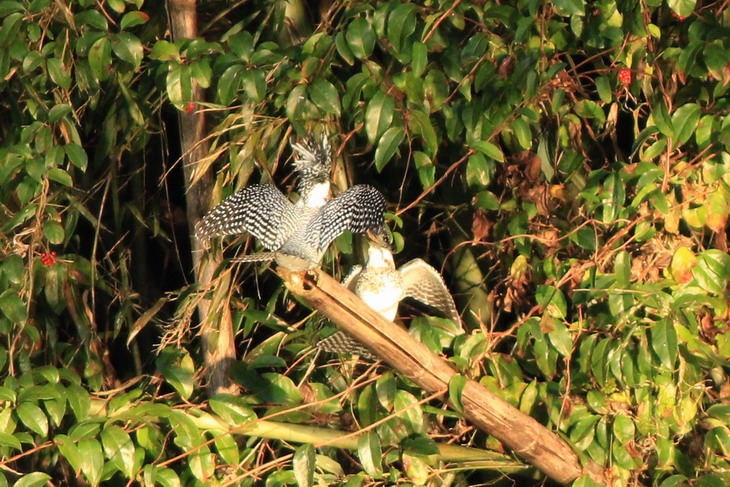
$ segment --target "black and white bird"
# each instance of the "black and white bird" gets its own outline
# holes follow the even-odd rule
[[[421,259],[413,259],[396,270],[392,253],[384,243],[371,241],[368,250],[368,259],[365,267],[355,266],[343,280],[342,284],[360,297],[363,301],[389,321],[393,321],[396,316],[399,304],[403,299],[411,298],[438,311],[453,322],[459,332],[464,333],[462,324],[452,296],[438,271]],[[370,359],[376,358],[359,342],[344,332],[338,332],[317,343],[316,347],[327,352],[357,354]]]
[[[270,251],[252,254],[235,260],[248,262],[274,260],[281,266],[295,273],[318,266],[330,243],[346,230],[356,233],[371,231],[381,233],[384,226],[385,199],[377,189],[368,185],[356,185],[333,199],[330,195],[330,175],[332,164],[329,143],[326,136],[322,136],[318,141],[311,137],[303,143],[291,143],[296,156],[294,163],[299,179],[297,188],[301,198],[294,204],[275,186],[268,184],[252,185],[236,192],[210,211],[196,226],[196,236],[201,239],[240,234],[246,232],[258,239],[264,248]]]

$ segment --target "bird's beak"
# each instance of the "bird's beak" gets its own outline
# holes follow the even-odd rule
[[[383,225],[381,228],[376,231],[368,231],[367,235],[370,241],[374,244],[380,247],[388,250],[392,250],[391,246],[393,241],[392,235],[387,225]]]

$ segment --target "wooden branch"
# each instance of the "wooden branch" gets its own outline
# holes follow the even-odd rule
[[[321,270],[314,270],[302,273],[293,273],[278,267],[277,272],[284,279],[291,291],[305,299],[320,312],[364,344],[398,371],[429,392],[447,391],[450,379],[457,373],[446,360],[431,353],[426,346],[415,340],[407,331],[388,321],[368,306],[359,298]],[[589,459],[586,466],[581,466],[577,455],[565,441],[532,418],[510,405],[475,381],[469,380],[463,389],[462,398],[464,416],[479,428],[495,437],[520,456],[555,481],[566,484],[586,474],[601,485],[607,485],[602,469]]]
[[[193,110],[184,112],[178,110],[179,124],[179,131],[183,168],[186,185],[185,192],[187,216],[194,268],[198,270],[198,279],[202,289],[209,289],[215,271],[222,261],[221,254],[208,253],[209,257],[205,259],[206,251],[202,243],[195,237],[194,226],[211,207],[211,190],[214,184],[214,177],[211,171],[206,171],[194,185],[195,165],[209,154],[209,144],[206,135],[205,113],[199,110],[195,102],[204,101],[205,97],[204,90],[192,79],[192,92],[190,101],[194,106]],[[220,315],[211,316],[211,301],[203,298],[198,303],[198,313],[202,326],[208,392],[212,395],[220,392],[235,393],[239,390],[230,380],[228,372],[230,364],[235,358],[235,349],[232,318],[229,309],[225,306]],[[191,39],[197,37],[197,21],[196,0],[168,0],[168,8],[173,39],[187,38]],[[216,286],[216,292],[227,294],[227,290],[220,286]]]

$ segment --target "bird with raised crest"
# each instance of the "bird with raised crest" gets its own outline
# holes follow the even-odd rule
[[[294,165],[299,177],[297,188],[301,198],[293,204],[279,189],[270,184],[256,184],[240,190],[227,198],[207,214],[196,226],[196,236],[201,239],[240,234],[246,232],[255,237],[268,252],[260,252],[234,259],[240,262],[252,262],[274,260],[281,266],[293,272],[298,272],[316,267],[320,262],[329,244],[343,232],[362,233],[367,231],[382,232],[384,227],[385,199],[377,189],[368,185],[356,185],[333,199],[330,195],[330,175],[332,163],[328,138],[325,134],[318,140],[310,136],[304,143],[291,143],[295,156]]]
[[[438,311],[453,322],[459,333],[465,332],[452,296],[439,272],[433,267],[421,259],[414,259],[396,269],[392,253],[386,243],[377,237],[369,243],[366,267],[355,266],[343,280],[342,284],[356,294],[367,304],[385,318],[391,321],[395,319],[399,304],[403,299],[411,298]],[[327,352],[357,354],[369,359],[378,359],[361,344],[345,332],[340,331],[318,342],[315,347]]]

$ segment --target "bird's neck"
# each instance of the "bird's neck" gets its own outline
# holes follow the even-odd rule
[[[315,183],[306,193],[301,195],[305,207],[310,207],[318,208],[324,205],[329,200],[330,182],[325,182],[323,183]]]

